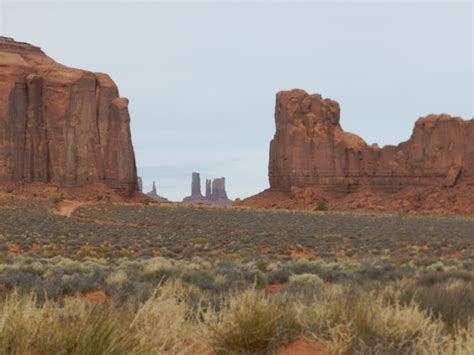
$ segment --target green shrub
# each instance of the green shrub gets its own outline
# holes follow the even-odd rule
[[[314,209],[316,211],[328,211],[328,209],[327,202],[325,200],[321,199],[319,199]]]

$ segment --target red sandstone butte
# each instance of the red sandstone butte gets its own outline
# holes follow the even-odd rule
[[[129,195],[138,189],[134,152],[131,139],[128,100],[119,96],[117,87],[108,75],[70,68],[56,62],[47,56],[40,48],[0,36],[0,182],[42,182],[66,187],[73,186],[82,186],[98,182],[104,183],[121,194]]]
[[[322,98],[319,94],[309,95],[304,90],[296,90],[278,92],[276,99],[275,115],[276,131],[270,146],[269,177],[271,188],[263,193],[243,201],[239,204],[264,207],[312,208],[319,199],[325,200],[336,209],[394,210],[408,212],[412,210],[438,212],[445,210],[463,214],[474,214],[474,120],[465,120],[447,115],[431,115],[418,119],[410,139],[396,146],[387,146],[380,148],[376,145],[368,145],[360,137],[344,131],[340,124],[340,107],[336,101]]]

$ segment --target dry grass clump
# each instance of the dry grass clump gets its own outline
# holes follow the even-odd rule
[[[222,308],[219,312],[210,315],[207,320],[208,325],[211,333],[211,337],[214,347],[219,353],[234,354],[251,354],[268,350],[272,343],[285,337],[291,336],[296,330],[296,323],[293,312],[288,312],[282,302],[266,295],[260,291],[256,291],[251,289],[231,296],[224,301]]]
[[[290,285],[297,286],[323,286],[324,282],[318,275],[305,273],[303,274],[296,275],[292,275],[289,277],[289,281]]]
[[[198,351],[208,349],[208,331],[200,319],[201,309],[191,309],[188,305],[191,290],[183,287],[180,283],[174,282],[168,282],[158,289],[156,293],[138,309],[135,316],[130,325],[129,329],[134,336],[134,353],[145,354],[194,354]]]
[[[422,308],[430,312],[436,317],[441,319],[452,330],[459,325],[466,327],[470,320],[474,318],[474,276],[472,273],[452,271],[454,272],[445,272],[431,273],[406,283],[402,289],[401,299],[404,303],[415,301]]]
[[[400,293],[396,288],[389,286],[375,292],[356,291],[346,287],[333,287],[321,294],[309,305],[298,304],[295,309],[300,326],[314,337],[327,344],[327,349],[335,353],[357,353],[380,354],[415,353],[424,354],[468,354],[472,349],[474,338],[472,327],[474,323],[472,317],[465,326],[458,326],[454,332],[449,332],[449,325],[434,316],[431,312],[424,310],[414,301],[405,304],[398,299]]]
[[[126,337],[126,324],[130,322],[132,314],[123,309],[119,311],[108,307],[95,307],[89,304],[72,299],[65,300],[63,306],[53,302],[45,302],[41,307],[37,306],[34,298],[30,296],[21,296],[15,291],[0,303],[0,353],[7,354],[25,354],[35,352],[41,354],[65,353],[72,354],[125,354],[129,352],[132,344]]]
[[[196,315],[186,306],[187,292],[178,283],[168,283],[159,288],[158,292],[145,303],[137,307],[127,306],[117,307],[113,305],[97,305],[78,299],[67,298],[62,305],[48,300],[39,307],[32,296],[21,296],[16,292],[12,293],[0,303],[0,354],[25,354],[29,353],[48,354],[153,354],[194,354],[197,346],[206,347],[206,328],[193,319]]]

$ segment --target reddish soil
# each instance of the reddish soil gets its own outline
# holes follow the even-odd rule
[[[459,184],[453,187],[433,187],[421,188],[407,187],[397,192],[387,192],[366,187],[351,193],[335,193],[316,188],[292,188],[289,192],[275,191],[270,189],[241,201],[237,201],[234,205],[263,208],[292,209],[314,210],[319,200],[325,200],[329,211],[350,211],[396,213],[429,215],[450,216],[474,216],[474,194],[474,187],[467,184]]]
[[[66,297],[66,298],[79,300],[82,301],[93,304],[109,304],[112,300],[106,295],[104,291],[100,290],[95,290],[97,291],[91,291],[85,294],[86,295],[78,294],[67,296]]]
[[[12,197],[29,199],[32,198],[42,198],[52,200],[56,199],[69,200],[116,202],[142,202],[147,198],[144,194],[137,192],[130,197],[126,198],[120,195],[104,184],[96,182],[84,186],[62,187],[56,186],[52,184],[38,183],[0,183],[0,199],[7,199]]]
[[[325,346],[321,343],[314,340],[302,337],[300,337],[291,342],[287,347],[279,348],[276,353],[278,355],[323,355],[328,353],[325,350]]]
[[[94,291],[86,293],[86,294],[84,297],[86,301],[98,304],[102,304],[110,302],[107,296],[104,291],[98,290],[100,291]]]
[[[290,256],[294,259],[307,259],[314,258],[315,256],[315,254],[313,250],[303,250],[293,249],[289,252],[291,253]]]
[[[264,291],[268,294],[273,294],[278,293],[284,286],[285,288],[285,284],[268,284],[270,285],[266,285]]]
[[[78,208],[84,204],[84,202],[78,201],[77,201],[66,200],[61,202],[56,206],[56,210],[52,211],[60,215],[68,217],[71,217],[72,213]]]

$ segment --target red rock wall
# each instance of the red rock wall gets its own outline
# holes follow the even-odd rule
[[[409,140],[396,146],[387,146],[380,148],[375,145],[369,146],[358,136],[343,131],[339,123],[340,111],[338,102],[327,99],[322,99],[321,95],[309,95],[302,90],[281,91],[277,95],[275,112],[276,132],[270,146],[269,176],[271,189],[288,191],[293,187],[312,187],[319,186],[331,190],[345,192],[356,190],[362,186],[369,186],[388,191],[396,191],[406,186],[452,186],[459,180],[474,181],[474,120],[464,120],[446,115],[432,115],[419,119]]]
[[[91,182],[104,182],[112,188],[124,194],[130,194],[138,189],[135,160],[130,131],[130,119],[128,111],[128,99],[120,98],[116,86],[108,75],[69,68],[55,62],[36,47],[0,37],[0,182],[44,182],[64,186],[84,185]]]

